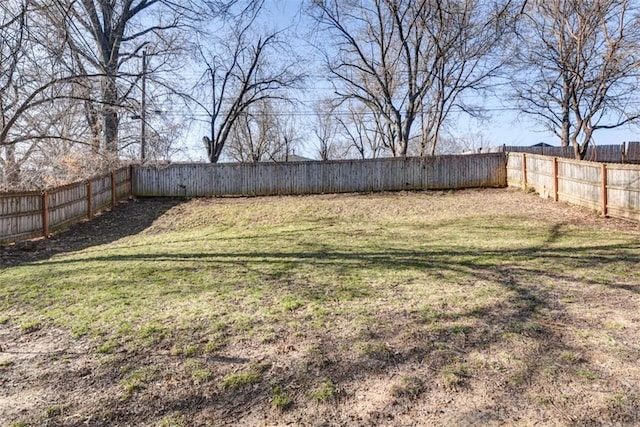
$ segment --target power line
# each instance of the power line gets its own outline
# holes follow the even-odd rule
[[[95,48],[94,44],[89,42],[85,37],[82,31],[78,27],[75,22],[75,21],[69,14],[60,0],[54,0],[54,3],[66,18],[66,20],[75,31],[80,39],[82,45],[83,42],[86,52],[83,52],[88,56],[92,56],[92,59],[96,61],[94,62],[99,64],[100,62],[99,58],[94,54]]]

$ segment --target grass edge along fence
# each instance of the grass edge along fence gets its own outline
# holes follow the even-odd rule
[[[607,216],[640,222],[640,166],[582,161],[533,154],[512,152],[508,154],[507,165],[507,182],[510,187],[520,187],[526,191],[532,189],[545,198],[552,198],[556,201],[564,202],[588,208]]]
[[[315,161],[277,163],[273,162],[213,164],[171,164],[163,166],[135,167],[133,171],[134,195],[141,197],[191,197],[236,196],[303,195],[308,194],[451,189],[479,187],[506,187],[505,155],[501,153],[423,157],[389,158],[358,160]]]
[[[37,237],[48,236],[54,231],[85,219],[90,219],[98,212],[108,207],[113,207],[119,201],[131,196],[132,184],[132,166],[127,166],[103,175],[98,176],[91,179],[41,191],[10,193],[0,193],[0,244]]]

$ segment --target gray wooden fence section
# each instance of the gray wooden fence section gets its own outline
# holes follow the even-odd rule
[[[628,142],[617,145],[602,145],[589,147],[586,156],[584,160],[588,161],[612,163],[640,163],[640,142]],[[573,147],[517,146],[505,146],[490,147],[482,151],[488,152],[510,152],[536,154],[541,155],[558,157],[571,159],[575,159]]]
[[[0,194],[0,243],[32,237],[38,234],[37,229],[42,234],[42,222],[43,218],[42,213],[42,193],[38,192],[29,192],[27,193],[14,193]]]
[[[596,210],[607,216],[640,221],[640,165],[607,164],[520,153],[509,153],[507,167],[508,185],[525,188],[532,188],[544,198],[553,198],[558,201],[562,201]]]
[[[131,167],[126,167],[103,176],[96,177],[90,180],[59,187],[42,192],[14,193],[8,193],[0,194],[0,243],[4,243],[39,236],[45,236],[56,230],[78,221],[91,217],[96,213],[131,195]]]
[[[640,163],[640,142],[628,142],[626,147],[625,154],[625,163]]]
[[[505,158],[503,153],[468,156],[443,156],[420,158],[392,158],[365,160],[320,161],[279,163],[235,164],[172,164],[163,168],[153,167],[135,167],[133,174],[134,187],[133,191],[136,196],[171,197],[190,197],[240,195],[286,195],[357,192],[440,189],[453,189],[475,187],[493,187],[506,186]]]

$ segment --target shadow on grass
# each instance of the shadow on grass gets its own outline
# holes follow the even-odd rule
[[[161,252],[150,254],[133,254],[84,257],[80,260],[68,259],[58,259],[46,261],[45,265],[60,265],[93,262],[109,264],[123,262],[170,263],[172,270],[179,269],[182,262],[195,262],[201,267],[222,266],[230,264],[247,266],[268,263],[281,264],[284,268],[276,276],[284,276],[297,269],[299,263],[308,263],[317,267],[330,269],[338,273],[344,273],[355,269],[359,271],[370,269],[374,270],[407,271],[411,270],[432,271],[437,275],[449,272],[475,275],[487,269],[494,270],[496,260],[506,266],[512,264],[523,273],[560,280],[572,280],[576,278],[565,272],[597,267],[604,271],[609,266],[623,262],[629,265],[638,265],[640,261],[640,243],[632,244],[606,244],[585,246],[571,249],[563,247],[553,248],[534,246],[524,248],[497,250],[469,250],[433,247],[426,251],[391,249],[383,251],[339,251],[331,250],[328,245],[318,245],[318,251],[290,252],[281,251],[271,252],[237,252],[229,251],[222,254],[202,252],[194,253],[181,253]],[[584,283],[592,285],[603,285],[640,294],[640,286],[611,283],[592,278],[580,278]],[[544,269],[535,262],[527,266],[527,260],[545,260]],[[268,275],[272,280],[276,275]]]
[[[185,388],[182,393],[163,396],[151,402],[149,409],[160,418],[168,414],[181,413],[189,419],[209,413],[210,419],[198,419],[199,424],[238,420],[256,410],[269,410],[270,395],[274,382],[289,390],[301,401],[310,401],[309,395],[320,380],[329,379],[337,390],[331,401],[334,409],[313,414],[321,425],[348,424],[351,420],[335,409],[347,401],[355,399],[350,384],[365,378],[390,378],[390,372],[411,372],[423,380],[426,395],[448,386],[452,394],[478,384],[486,376],[479,368],[461,369],[473,363],[468,356],[496,346],[508,352],[516,348],[519,353],[510,355],[519,363],[505,374],[498,370],[490,374],[497,380],[485,405],[459,409],[454,424],[500,423],[517,418],[518,405],[536,406],[523,400],[529,389],[541,381],[553,387],[563,386],[555,376],[579,380],[574,371],[587,363],[577,357],[564,368],[557,361],[584,351],[568,340],[559,325],[571,324],[573,320],[558,299],[538,280],[547,279],[554,282],[578,280],[586,285],[601,286],[638,295],[638,286],[605,282],[596,278],[575,277],[583,268],[605,269],[620,262],[630,265],[640,264],[640,247],[639,243],[617,244],[597,244],[570,249],[549,247],[561,238],[561,225],[553,227],[545,244],[513,249],[479,249],[431,248],[426,251],[401,250],[337,252],[326,245],[310,246],[303,252],[246,252],[173,254],[169,252],[154,254],[95,257],[96,261],[122,262],[127,261],[169,262],[196,261],[205,266],[232,264],[279,263],[285,265],[284,277],[301,263],[308,263],[340,273],[352,270],[412,270],[431,271],[435,277],[448,273],[497,284],[507,297],[467,311],[444,314],[433,324],[401,309],[375,314],[363,340],[373,344],[362,352],[353,351],[358,337],[326,330],[314,339],[315,349],[285,371],[267,375],[259,384],[237,390],[225,390],[212,383],[204,387]],[[548,397],[551,401],[534,410],[552,412],[558,424],[585,424],[614,421],[629,423],[638,422],[633,402],[616,415],[614,406],[601,408],[591,416],[572,413],[569,401],[561,402],[561,393],[552,390],[540,397],[541,401]],[[372,413],[363,414],[362,424],[375,424],[378,416],[387,422],[403,410],[396,405],[398,398],[389,396],[387,403]],[[135,399],[130,405],[113,410],[114,419],[127,420],[136,404]],[[286,288],[303,299],[309,296],[303,284],[295,284]],[[282,292],[277,281],[283,277],[268,277],[274,282],[273,293]],[[527,261],[545,259],[543,264]],[[50,262],[76,262],[71,259]],[[406,408],[416,402],[404,402]]]
[[[174,206],[181,204],[184,200],[159,198],[145,198],[119,203],[114,209],[104,212],[90,221],[83,221],[55,234],[50,239],[41,239],[9,245],[0,246],[0,267],[7,267],[20,265],[34,261],[45,260],[57,254],[79,251],[94,246],[110,243],[125,237],[137,234],[149,227],[153,222]]]
[[[450,395],[473,388],[489,377],[491,397],[480,406],[459,408],[452,425],[505,424],[505,416],[517,416],[518,406],[533,404],[525,402],[527,391],[541,381],[548,387],[563,387],[556,377],[569,378],[576,384],[580,381],[573,372],[577,367],[588,366],[576,356],[569,368],[559,367],[558,360],[584,352],[574,340],[569,340],[559,325],[569,325],[576,322],[555,295],[541,283],[568,281],[620,291],[625,296],[637,298],[639,287],[624,283],[614,283],[581,274],[586,269],[606,270],[620,263],[630,266],[640,265],[640,244],[636,242],[620,244],[594,244],[574,248],[556,246],[562,239],[563,223],[551,227],[542,244],[502,249],[468,248],[441,245],[419,250],[392,248],[385,250],[339,250],[327,243],[304,245],[304,251],[260,251],[260,236],[256,236],[255,251],[227,251],[223,253],[173,253],[167,248],[152,254],[100,255],[81,259],[50,259],[44,265],[83,263],[98,260],[108,266],[118,263],[144,261],[144,266],[166,263],[172,270],[193,269],[193,263],[202,268],[254,268],[271,287],[271,294],[288,293],[308,301],[310,294],[306,284],[287,279],[296,272],[300,264],[309,264],[340,275],[355,271],[417,271],[428,272],[434,280],[448,277],[470,279],[470,285],[458,280],[446,286],[474,286],[474,282],[488,282],[498,287],[504,296],[468,310],[442,310],[432,322],[417,314],[399,307],[374,313],[369,323],[354,331],[316,330],[313,337],[305,340],[286,335],[275,338],[291,345],[314,345],[296,361],[287,361],[286,369],[267,371],[258,383],[236,389],[223,389],[216,380],[193,386],[188,379],[152,398],[141,393],[132,395],[126,402],[117,399],[103,402],[110,415],[101,424],[145,424],[179,412],[188,422],[184,425],[215,425],[233,423],[256,411],[268,414],[273,383],[289,391],[302,410],[320,406],[326,410],[307,414],[316,418],[317,425],[347,425],[354,420],[347,418],[348,405],[357,400],[352,385],[367,378],[392,379],[392,372],[410,373],[423,381],[425,396],[448,388]],[[599,420],[631,424],[638,421],[632,402],[624,408],[626,418],[615,420],[614,408],[602,408],[590,418],[571,413],[570,402],[551,402],[562,406],[553,419],[555,424],[597,424]],[[287,353],[256,356],[235,357],[222,347],[214,357],[205,358],[210,367],[233,363],[244,365],[264,363],[264,357],[287,359]],[[492,348],[507,352],[517,363],[512,366],[475,366],[470,354],[484,354]],[[380,415],[386,423],[401,410],[394,402],[397,398],[389,395],[387,401],[374,412],[362,414],[359,424],[372,425]],[[114,230],[99,241],[79,240],[73,250],[108,242],[142,230],[164,211],[160,209],[145,222],[137,222],[135,231]],[[328,404],[315,402],[308,396],[327,378],[337,389]],[[150,363],[148,354],[127,354],[127,364]],[[277,272],[255,268],[262,264],[280,265]],[[113,383],[115,377],[106,372],[98,383]],[[358,298],[369,298],[356,292],[352,296],[355,305]],[[549,399],[561,398],[553,389]],[[436,410],[441,401],[428,403]],[[370,346],[357,350],[359,342]],[[205,288],[193,287],[194,295]],[[179,202],[163,206],[165,211]],[[407,401],[405,407],[417,402]]]

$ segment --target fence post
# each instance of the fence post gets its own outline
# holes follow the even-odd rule
[[[526,157],[526,153],[522,152],[522,184],[523,190],[527,191],[527,172]]]
[[[607,167],[604,162],[601,166],[601,199],[602,215],[606,218],[608,215],[607,206],[608,202],[607,185]]]
[[[50,232],[49,231],[49,195],[46,191],[42,193],[42,221],[43,235],[45,238],[49,237]]]
[[[114,171],[111,171],[110,177],[111,193],[111,208],[114,208],[116,203],[116,188],[115,175]]]
[[[88,219],[92,219],[93,217],[93,204],[92,189],[92,185],[91,181],[88,181],[86,186],[87,190],[87,208],[88,212],[87,213]]]
[[[558,178],[558,159],[557,157],[553,157],[553,168],[552,166],[553,172],[552,170],[553,178],[553,185],[554,201],[558,202],[559,198],[558,191],[559,191]]]
[[[133,172],[134,167],[131,163],[128,168],[128,172],[129,190],[129,197],[133,197],[134,195],[134,191]]]

